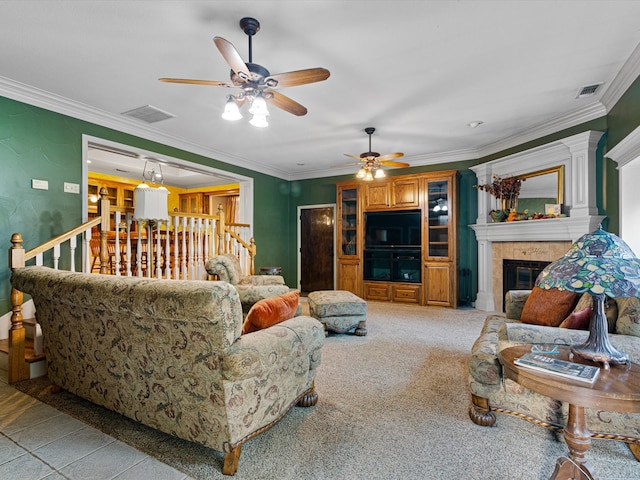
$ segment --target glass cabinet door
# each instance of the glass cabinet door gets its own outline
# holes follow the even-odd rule
[[[427,256],[434,258],[447,258],[450,254],[449,232],[450,226],[450,220],[449,210],[451,206],[449,195],[449,180],[434,180],[427,183],[428,194],[427,237]]]
[[[341,192],[341,201],[340,205],[341,211],[341,255],[354,256],[358,254],[358,227],[357,223],[358,201],[358,192],[356,187],[352,189],[343,189]]]

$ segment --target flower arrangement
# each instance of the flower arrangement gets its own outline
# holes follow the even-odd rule
[[[517,199],[520,193],[521,183],[524,180],[517,177],[511,177],[503,178],[495,174],[492,177],[493,180],[491,184],[479,185],[474,185],[474,188],[485,191],[489,193],[496,198],[502,200],[510,200]]]

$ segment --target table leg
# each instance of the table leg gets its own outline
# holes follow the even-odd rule
[[[567,425],[564,430],[564,437],[569,449],[569,457],[564,457],[557,460],[555,469],[549,480],[595,480],[595,476],[585,457],[585,454],[589,447],[591,442],[590,433],[586,427],[584,411],[584,407],[576,406],[570,403],[569,408],[569,413]]]

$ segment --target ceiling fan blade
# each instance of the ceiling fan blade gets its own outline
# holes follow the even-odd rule
[[[363,162],[366,160],[362,158],[361,157],[348,154],[344,154],[345,156],[358,160],[359,162]]]
[[[386,161],[380,161],[380,164],[384,166],[389,166],[394,167],[405,168],[411,166],[407,163],[402,162]]]
[[[404,154],[400,152],[394,152],[396,153],[387,154],[379,156],[378,159],[380,161],[385,161],[390,160],[404,156]]]
[[[268,90],[264,92],[269,93],[264,96],[265,100],[269,103],[273,105],[297,116],[303,116],[307,114],[307,109],[303,106],[290,98],[275,91]]]
[[[313,68],[302,70],[271,75],[264,80],[266,84],[271,85],[270,80],[274,80],[278,83],[271,88],[282,88],[302,85],[326,80],[330,76],[330,72],[326,69],[322,68]]]
[[[236,74],[245,80],[250,79],[250,72],[238,52],[232,44],[224,38],[215,36],[214,38],[214,42],[225,60]]]
[[[204,80],[187,79],[171,78],[160,78],[159,80],[163,82],[172,83],[188,84],[207,85],[217,86],[232,87],[236,87],[234,84],[225,82]]]

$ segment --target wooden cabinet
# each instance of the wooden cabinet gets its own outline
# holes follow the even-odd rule
[[[400,176],[382,180],[341,182],[337,184],[338,222],[338,242],[340,250],[338,260],[338,288],[350,291],[367,299],[450,307],[457,307],[457,256],[456,223],[457,171],[448,171]],[[398,215],[406,215],[414,219],[410,226],[400,226],[393,223]],[[392,239],[411,237],[410,245],[381,245],[382,242],[395,243]],[[378,236],[379,245],[372,245],[370,237]],[[371,227],[375,225],[375,232],[367,230],[367,216]],[[380,218],[385,218],[383,226],[378,225]],[[374,225],[373,214],[377,219]]]
[[[338,289],[349,291],[362,297],[362,249],[361,240],[362,236],[359,182],[344,182],[337,187],[338,221],[338,263],[337,267]]]
[[[204,200],[203,193],[199,192],[197,193],[191,193],[179,194],[179,208],[180,212],[186,213],[201,214],[205,213],[204,210]]]
[[[426,286],[425,300],[427,305],[451,307],[456,306],[455,295],[454,268],[450,262],[426,262],[424,275]]]
[[[364,183],[365,210],[386,210],[392,208],[404,209],[409,208],[417,208],[420,206],[419,185],[419,178],[408,178],[396,177],[392,179],[380,181],[375,181]]]
[[[111,211],[120,211],[124,213],[128,212],[133,214],[134,208],[134,190],[137,185],[121,182],[109,181],[97,178],[88,177],[88,212],[93,214],[97,213],[97,208],[100,192],[102,188],[107,188],[107,197],[109,198]]]

